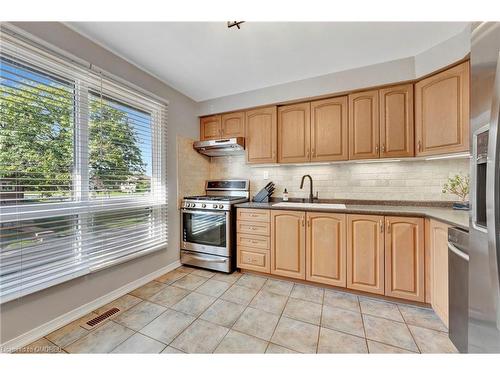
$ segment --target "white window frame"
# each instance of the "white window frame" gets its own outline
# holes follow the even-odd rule
[[[87,270],[61,277],[56,282],[44,284],[42,288],[26,291],[12,297],[2,298],[1,304],[10,300],[92,272],[162,249],[166,249],[168,244],[168,218],[167,161],[167,125],[168,101],[161,98],[95,67],[88,63],[83,63],[74,57],[54,51],[53,47],[40,44],[40,40],[34,40],[25,35],[20,35],[17,28],[1,24],[0,35],[3,42],[17,52],[16,47],[20,46],[21,54],[27,63],[40,66],[47,71],[67,79],[74,84],[75,91],[74,110],[74,148],[73,146],[74,166],[72,173],[73,183],[70,200],[59,202],[48,202],[33,204],[4,205],[0,207],[0,223],[48,218],[56,216],[78,216],[79,227],[82,231],[89,215],[97,214],[121,209],[152,208],[152,221],[160,220],[159,228],[165,231],[164,243],[123,256],[118,260],[100,264]],[[118,101],[151,114],[152,160],[151,193],[143,196],[135,195],[92,199],[89,194],[89,151],[88,147],[89,133],[89,90],[100,92]],[[86,250],[79,241],[75,241],[73,249],[85,256]]]

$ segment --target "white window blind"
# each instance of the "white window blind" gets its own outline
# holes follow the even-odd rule
[[[0,33],[0,304],[13,299],[165,247],[167,243],[166,136],[167,105],[151,95],[59,55],[2,27]]]

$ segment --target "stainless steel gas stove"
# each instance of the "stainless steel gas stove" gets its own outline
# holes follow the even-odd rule
[[[205,183],[206,195],[185,197],[182,203],[181,214],[181,263],[229,273],[234,271],[236,264],[236,245],[235,240],[236,218],[234,204],[249,201],[249,180],[210,180]]]

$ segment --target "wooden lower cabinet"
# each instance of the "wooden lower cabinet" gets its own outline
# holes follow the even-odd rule
[[[385,291],[384,284],[384,216],[368,215],[347,215],[347,288],[383,295]]]
[[[412,301],[430,303],[444,322],[448,325],[448,286],[447,225],[437,221],[414,217],[388,216],[278,210],[237,209],[237,264],[239,268],[340,287]]]
[[[425,297],[424,262],[424,221],[422,218],[400,217],[395,217],[387,216],[385,219],[385,295],[387,296],[422,302],[424,302]]]
[[[335,286],[346,287],[346,242],[345,229],[346,215],[344,214],[313,212],[308,212],[306,216],[307,227],[306,230],[306,280]]]
[[[270,210],[242,209],[237,209],[237,226],[236,230],[237,234],[237,267],[244,269],[266,273],[270,272]]]
[[[305,279],[305,212],[282,210],[271,210],[271,274],[290,277],[298,279]]]
[[[240,268],[266,273],[270,273],[270,263],[269,250],[265,250],[257,248],[238,246],[237,266]]]
[[[430,290],[431,294],[430,301],[433,309],[441,319],[446,326],[448,326],[449,303],[448,284],[448,225],[438,221],[429,220],[429,236],[430,268]]]

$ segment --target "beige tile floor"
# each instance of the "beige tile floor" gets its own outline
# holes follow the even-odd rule
[[[183,266],[129,293],[35,342],[22,349],[22,352],[96,353],[455,353],[456,349],[448,338],[446,328],[431,309],[393,303],[338,291],[247,274],[236,273],[228,275]],[[93,330],[82,328],[80,324],[115,306],[121,310],[120,314]]]

